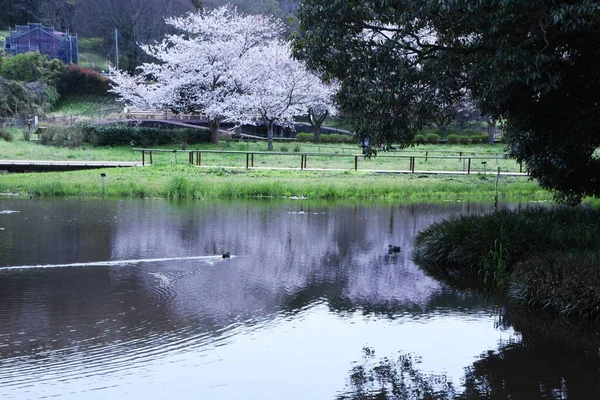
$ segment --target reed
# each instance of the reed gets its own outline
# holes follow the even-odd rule
[[[415,240],[414,259],[429,271],[452,281],[474,282],[476,287],[505,291],[517,302],[549,308],[564,314],[596,318],[600,317],[600,254],[598,247],[600,240],[600,209],[589,207],[575,209],[560,207],[549,209],[536,207],[531,209],[516,211],[503,210],[493,213],[463,216],[436,223],[418,234]]]

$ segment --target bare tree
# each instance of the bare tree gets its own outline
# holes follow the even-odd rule
[[[69,31],[72,29],[73,20],[75,13],[77,3],[76,0],[48,0],[40,2],[36,14],[39,21],[46,25],[53,26],[56,30]]]
[[[118,34],[121,67],[131,70],[142,63],[144,54],[139,48],[138,43],[150,43],[163,37],[170,30],[165,23],[165,18],[182,14],[188,11],[195,11],[194,5],[188,0],[79,0],[75,17],[75,24],[77,31],[86,36],[99,36],[104,38],[105,42],[114,45],[115,28]]]

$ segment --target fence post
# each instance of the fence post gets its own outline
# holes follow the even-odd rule
[[[192,164],[193,166],[193,152],[189,152],[188,155],[188,160],[189,164]]]
[[[246,169],[249,169],[250,155],[248,152],[246,155]]]
[[[354,162],[355,166],[355,171],[357,171],[358,167],[358,156],[355,155],[354,158],[355,158]]]
[[[251,167],[254,167],[254,153],[251,153]]]
[[[468,165],[467,174],[470,174],[471,166],[471,159],[469,156],[468,161]]]
[[[427,163],[428,159],[428,151],[426,151],[425,154],[425,160]]]
[[[304,168],[304,155],[301,155],[301,170],[305,169]]]
[[[150,160],[150,164],[153,165],[153,152],[151,151],[149,152]]]
[[[142,165],[145,166],[145,150],[142,150]]]

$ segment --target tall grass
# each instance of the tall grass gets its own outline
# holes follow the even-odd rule
[[[416,261],[429,270],[451,280],[475,282],[482,286],[502,290],[507,289],[512,298],[523,303],[540,305],[545,308],[551,308],[567,315],[578,315],[600,318],[600,263],[600,209],[586,208],[573,209],[560,207],[551,209],[537,208],[518,211],[503,210],[492,213],[458,217],[434,224],[417,235],[413,255]]]
[[[261,197],[303,197],[329,199],[378,199],[403,201],[472,199],[493,201],[495,188],[491,181],[485,181],[473,176],[463,176],[452,179],[442,176],[422,179],[415,175],[379,175],[370,173],[354,172],[252,170],[217,168],[199,168],[189,165],[162,164],[149,167],[128,168],[52,173],[20,174],[8,174],[0,177],[0,192],[11,192],[29,194],[52,195],[47,186],[49,182],[61,182],[62,190],[55,192],[62,195],[101,195],[100,172],[106,172],[105,195],[118,196],[152,196],[168,198],[238,198]],[[522,198],[546,200],[552,197],[526,178],[513,178],[512,183],[500,186],[503,199],[518,199]]]

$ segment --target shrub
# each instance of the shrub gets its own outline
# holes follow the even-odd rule
[[[426,135],[426,142],[430,144],[436,144],[439,142],[440,138],[439,134],[431,133]]]
[[[488,136],[486,135],[475,135],[471,137],[471,139],[472,143],[477,144],[487,143]]]
[[[447,137],[447,143],[450,144],[457,144],[459,141],[459,136],[456,134],[449,134]]]
[[[426,143],[426,139],[425,135],[420,134],[416,134],[413,141],[416,144],[424,144]]]
[[[512,298],[520,302],[539,306],[544,309],[552,309],[564,315],[600,319],[600,251],[567,251],[561,250],[537,254],[515,265],[510,281],[509,292]]]
[[[470,138],[467,136],[459,136],[458,141],[461,144],[465,145],[470,143]]]
[[[298,133],[296,136],[297,140],[298,140],[302,142],[310,142],[314,141],[314,134],[312,133]]]
[[[293,152],[300,152],[301,150],[300,146],[297,144],[296,144],[293,149]]]
[[[30,82],[41,81],[51,86],[57,86],[61,76],[64,72],[66,68],[65,64],[61,61],[57,59],[50,59],[46,56],[42,55],[38,52],[28,52],[19,54],[5,58],[0,67],[0,73],[5,79],[23,82]]]
[[[18,116],[29,117],[32,115],[39,113],[40,109],[37,98],[35,96],[23,83],[11,80],[8,80],[0,77],[0,117],[11,117]]]
[[[78,65],[69,65],[65,72],[62,75],[59,86],[59,91],[61,95],[82,95],[86,94],[93,95],[107,95],[109,88],[109,79],[98,73],[90,69],[84,68]]]
[[[281,146],[280,151],[283,152],[289,152],[289,148],[286,146]]]
[[[144,127],[134,127],[122,124],[120,125],[88,125],[82,127],[85,141],[91,143],[95,146],[115,146],[132,145],[144,147],[156,145],[179,143],[184,137],[187,144],[204,143],[210,142],[211,135],[209,130],[205,129],[188,128],[180,129],[164,129]]]
[[[3,128],[0,128],[0,138],[8,142],[12,142],[13,138],[13,136],[11,132],[7,129]]]

